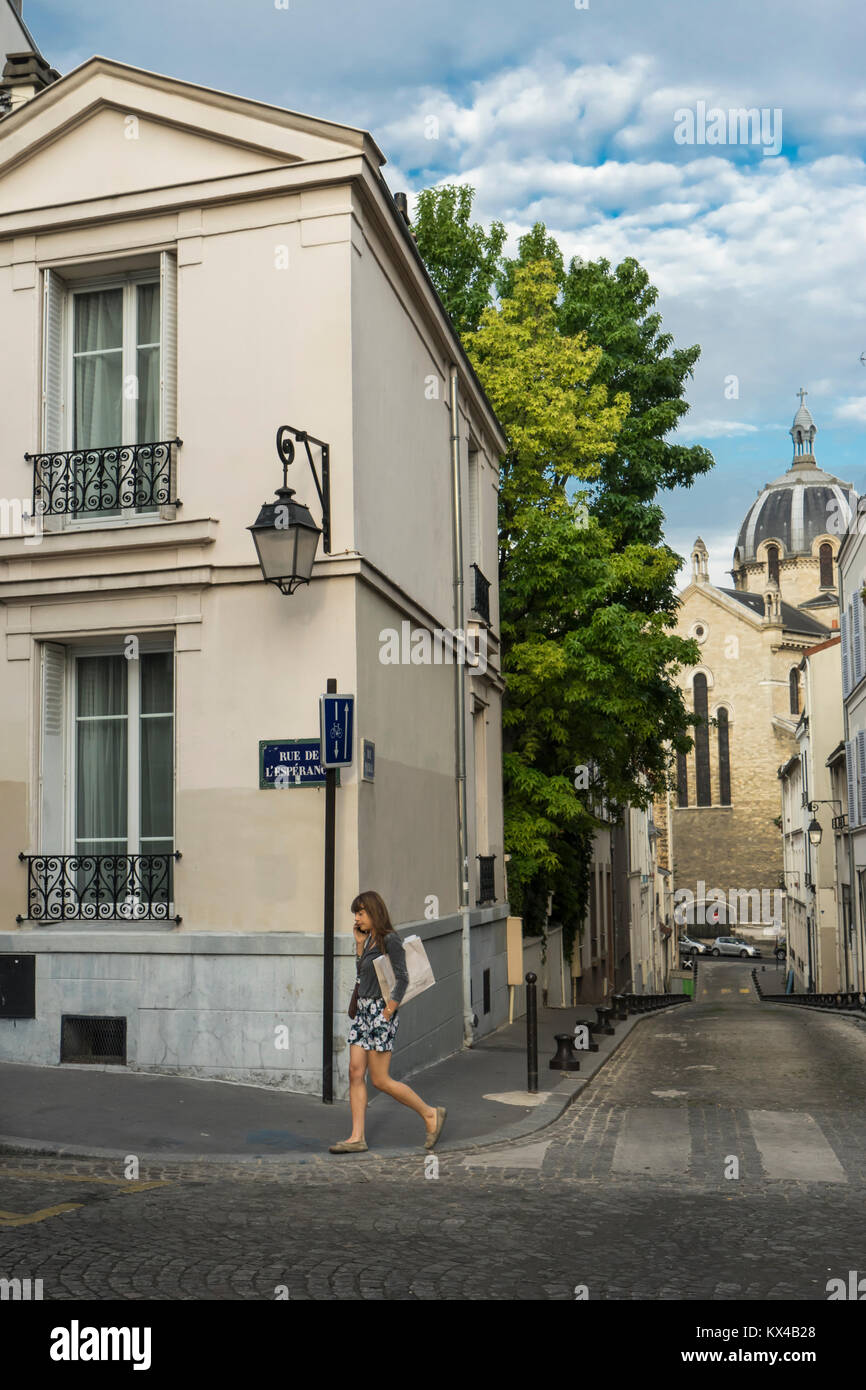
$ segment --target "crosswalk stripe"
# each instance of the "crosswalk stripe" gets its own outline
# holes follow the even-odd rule
[[[763,1110],[749,1110],[748,1114],[752,1131],[766,1175],[773,1178],[784,1178],[804,1181],[846,1183],[848,1178],[814,1118],[805,1112],[779,1112]]]
[[[612,1164],[613,1171],[657,1175],[685,1172],[689,1161],[691,1146],[690,1142],[688,1112],[684,1107],[637,1107],[626,1112],[622,1129],[617,1138]]]

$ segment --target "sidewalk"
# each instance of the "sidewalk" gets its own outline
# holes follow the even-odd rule
[[[337,1164],[345,1158],[327,1153],[330,1144],[349,1135],[351,1125],[348,1100],[326,1105],[319,1099],[264,1087],[86,1066],[40,1067],[0,1062],[0,1151],[119,1158],[133,1153],[142,1159],[305,1162],[322,1155]],[[538,1096],[527,1095],[525,1018],[503,1027],[471,1049],[403,1078],[397,1051],[393,1065],[396,1078],[406,1080],[430,1105],[445,1104],[449,1114],[436,1153],[461,1150],[527,1136],[553,1123],[644,1015],[617,1023],[615,1036],[596,1035],[598,1053],[581,1053],[581,1071],[568,1074],[548,1069],[556,1049],[554,1033],[572,1032],[576,1022],[595,1020],[594,1008],[539,1008]],[[369,1102],[366,1135],[370,1150],[386,1157],[423,1152],[424,1122],[410,1110],[368,1085]]]

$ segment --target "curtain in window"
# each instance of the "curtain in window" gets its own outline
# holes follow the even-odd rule
[[[76,749],[76,852],[80,854],[127,854],[127,661],[120,655],[79,658],[77,662]]]
[[[122,289],[118,289],[77,294],[74,299],[74,448],[79,449],[117,445],[122,439]]]
[[[137,442],[153,442],[160,439],[159,410],[160,382],[160,292],[158,283],[137,286],[137,322],[136,367],[138,387]]]

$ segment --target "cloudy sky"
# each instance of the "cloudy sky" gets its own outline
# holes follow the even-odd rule
[[[689,392],[688,438],[708,445],[718,461],[712,475],[666,499],[669,542],[686,556],[698,531],[711,549],[711,577],[725,585],[737,526],[757,491],[791,462],[789,429],[802,385],[819,429],[815,450],[821,465],[866,492],[866,365],[866,256],[866,71],[862,61],[866,12],[852,0],[541,0],[525,5],[512,0],[369,0],[149,0],[141,5],[105,0],[24,0],[24,16],[47,58],[64,73],[95,53],[371,130],[389,159],[385,172],[392,189],[413,193],[439,182],[464,181],[477,188],[476,217],[506,223],[512,244],[538,219],[557,235],[566,256],[638,258],[658,287],[665,326],[681,344],[701,343],[702,356]],[[763,126],[740,129],[728,113],[742,107],[764,113]]]

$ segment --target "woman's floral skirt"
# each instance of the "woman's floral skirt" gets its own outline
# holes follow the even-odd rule
[[[394,1015],[390,1022],[382,1016],[386,1002],[381,998],[371,999],[359,998],[357,1002],[357,1012],[348,1034],[348,1043],[360,1046],[366,1050],[374,1050],[378,1052],[393,1051],[393,1045],[399,1021],[399,1012]]]

